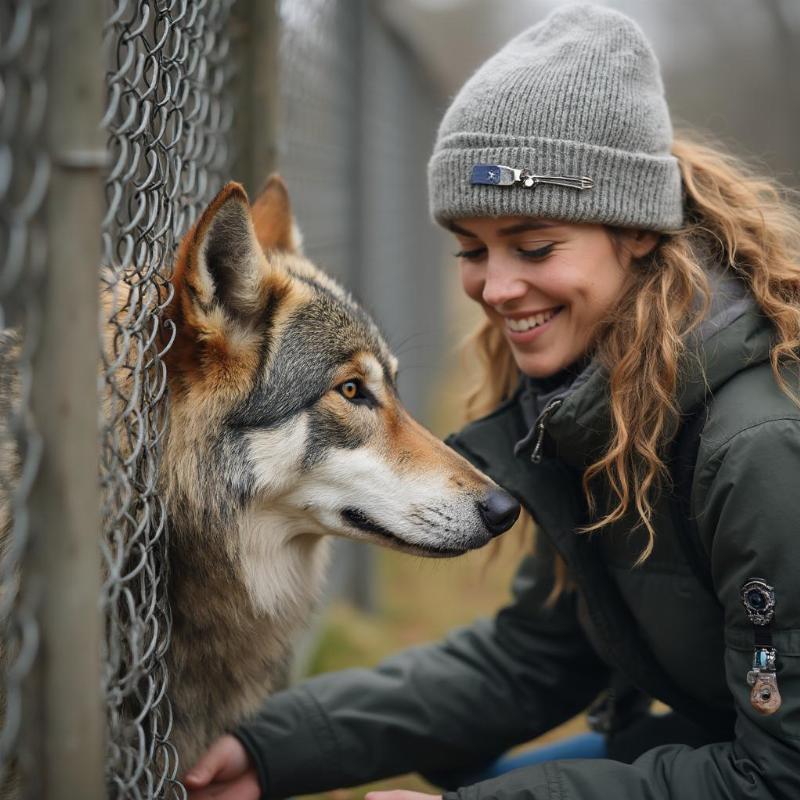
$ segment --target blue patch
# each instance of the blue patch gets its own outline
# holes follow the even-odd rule
[[[513,185],[518,179],[513,169],[506,166],[494,164],[478,164],[473,166],[470,181],[471,184],[504,186]]]

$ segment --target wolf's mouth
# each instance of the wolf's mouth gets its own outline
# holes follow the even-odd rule
[[[448,556],[462,555],[466,548],[450,548],[416,544],[410,544],[397,536],[362,511],[354,508],[345,508],[341,513],[342,518],[356,529],[378,535],[390,541],[403,549],[435,555]]]

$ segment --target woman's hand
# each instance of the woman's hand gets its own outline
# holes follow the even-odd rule
[[[189,800],[256,800],[262,795],[255,770],[246,751],[238,739],[230,735],[225,735],[216,740],[184,777],[183,782],[188,791]]]
[[[419,792],[403,790],[389,790],[387,791],[375,791],[366,793],[365,800],[442,800],[442,795],[432,795]]]

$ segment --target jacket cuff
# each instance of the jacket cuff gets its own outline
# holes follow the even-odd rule
[[[270,787],[269,774],[265,760],[260,755],[257,743],[252,736],[248,729],[244,727],[240,727],[230,732],[242,745],[248,754],[255,768],[262,796],[266,797],[270,797]]]
[[[293,689],[280,692],[267,699],[261,711],[238,727],[233,733],[243,745],[253,761],[264,798],[274,800],[296,794],[306,794],[317,790],[319,785],[336,785],[339,777],[336,773],[340,761],[338,744],[325,713],[313,696],[303,685]]]

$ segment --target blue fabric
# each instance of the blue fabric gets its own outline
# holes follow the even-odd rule
[[[606,738],[600,733],[589,732],[520,753],[501,757],[484,768],[473,773],[449,774],[433,781],[447,787],[457,787],[469,785],[494,778],[517,769],[553,760],[562,760],[596,758],[607,758]]]
[[[607,758],[607,749],[605,737],[601,734],[593,732],[589,732],[513,755],[505,756],[500,758],[479,774],[478,780],[487,780],[516,769],[541,763],[547,761],[592,758]]]

